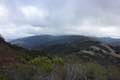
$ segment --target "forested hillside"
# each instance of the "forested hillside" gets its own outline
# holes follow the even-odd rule
[[[55,45],[55,43],[51,43],[50,46],[46,47],[43,47],[43,49],[37,50],[32,50],[21,48],[6,42],[5,41],[3,38],[0,38],[0,80],[120,80],[120,55],[110,46],[106,44],[100,43],[102,42],[97,42],[93,40],[86,38],[81,42],[78,38],[72,41],[70,39],[66,39],[69,41],[65,41],[65,44],[58,43],[60,44]],[[45,50],[46,50],[46,52],[42,51]]]

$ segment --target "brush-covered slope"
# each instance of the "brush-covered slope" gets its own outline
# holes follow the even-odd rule
[[[82,36],[71,35],[65,36],[53,36],[47,35],[44,35],[40,36],[34,36],[20,39],[12,41],[12,43],[17,45],[23,47],[33,50],[36,50],[40,52],[37,54],[41,54],[46,55],[44,54],[51,55],[55,55],[59,56],[57,55],[67,56],[71,55],[73,59],[79,52],[79,54],[81,57],[82,58],[87,55],[89,56],[87,58],[91,59],[95,59],[95,61],[97,61],[101,63],[102,63],[102,60],[105,60],[105,63],[109,63],[107,62],[114,63],[119,63],[120,61],[120,57],[119,53],[120,52],[116,53],[117,51],[111,46],[104,42],[102,42],[97,38]]]
[[[105,38],[101,38],[100,41],[102,41],[104,43],[111,44],[109,45],[116,46],[120,46],[120,39],[119,38],[115,38],[103,37]]]
[[[5,64],[18,63],[22,63],[23,61],[22,57],[20,55],[21,52],[17,51],[17,49],[14,49],[18,47],[12,45],[8,43],[1,37],[0,38],[0,65]]]
[[[73,35],[59,36],[58,36],[42,35],[40,36],[35,36],[19,39],[15,40],[10,43],[15,44],[22,47],[34,50],[42,50],[44,52],[49,53],[47,52],[52,53],[70,53],[79,51],[80,49],[84,49],[92,45],[95,45],[100,43],[94,38],[82,36]]]
[[[19,54],[21,51],[20,49],[7,43],[1,38],[0,53],[1,53],[0,58],[2,61],[2,63],[8,63],[8,61],[10,61],[9,63],[13,63],[12,66],[5,66],[8,68],[4,70],[1,72],[0,70],[0,80],[4,78],[6,80],[120,80],[120,75],[119,77],[120,71],[120,55],[115,52],[109,45],[96,41],[96,39],[88,37],[80,36],[44,36],[44,38],[41,38],[41,42],[39,37],[37,42],[36,38],[32,37],[28,38],[25,38],[26,42],[24,43],[34,44],[39,46],[33,48],[31,49],[36,50],[38,51],[33,51],[31,50],[27,52],[26,59],[27,59],[25,63],[24,64],[20,64],[14,65],[14,62],[17,63],[21,61]],[[45,52],[50,55],[41,55],[39,54],[44,54],[44,50]],[[65,53],[64,55],[60,56],[59,55],[58,53]],[[31,53],[33,53],[32,55],[28,55]],[[37,53],[38,53],[38,55],[34,54]],[[39,44],[39,45],[37,44],[38,42]],[[57,55],[54,54],[57,53]]]

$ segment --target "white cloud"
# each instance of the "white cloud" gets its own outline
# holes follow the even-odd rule
[[[0,23],[5,23],[7,20],[9,15],[9,11],[8,10],[4,5],[0,5]]]
[[[0,5],[0,17],[3,17],[8,16],[8,11],[6,7],[2,5]]]
[[[64,34],[79,34],[84,35],[95,36],[102,37],[106,36],[109,37],[120,38],[120,34],[119,36],[120,32],[119,29],[120,31],[120,27],[118,26],[108,26],[110,25],[106,26],[97,24],[94,24],[94,21],[90,20],[86,20],[82,22],[83,24],[74,25],[72,26],[68,25],[64,28],[64,32],[67,32]]]
[[[27,17],[28,20],[31,19],[29,20],[34,19],[39,19],[37,18],[43,19],[48,15],[47,11],[46,11],[42,9],[40,9],[34,6],[22,6],[20,9],[26,19]]]
[[[3,38],[9,39],[13,39],[21,37],[32,36],[30,35],[35,35],[35,33],[38,34],[39,32],[43,32],[43,29],[40,27],[34,27],[30,25],[17,25],[13,23],[9,23],[11,24],[2,25],[0,28],[0,30],[1,34],[5,37]]]
[[[10,39],[28,36],[32,35],[45,34],[52,34],[56,35],[65,34],[78,34],[82,35],[99,36],[105,36],[116,37],[120,37],[120,11],[119,9],[120,1],[118,0],[74,0],[29,0],[31,1],[25,0],[0,0],[0,32],[6,39]]]

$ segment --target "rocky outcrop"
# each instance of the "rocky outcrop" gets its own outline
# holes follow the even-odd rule
[[[79,55],[84,54],[84,55],[87,54],[91,56],[96,57],[96,59],[100,59],[102,60],[101,61],[105,60],[106,62],[109,61],[112,63],[115,63],[120,64],[120,54],[118,54],[113,50],[115,49],[113,49],[109,46],[105,44],[102,44],[98,45],[94,46],[94,45],[89,47],[89,49],[87,50],[82,50],[77,54],[81,54]],[[99,60],[99,61],[100,61],[100,60]]]

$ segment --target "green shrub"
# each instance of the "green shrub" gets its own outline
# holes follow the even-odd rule
[[[64,60],[60,57],[56,57],[58,56],[54,57],[53,58],[53,63],[55,64],[64,65]]]
[[[36,72],[38,70],[35,70],[33,66],[28,64],[11,64],[7,66],[8,70],[9,71],[5,72],[10,78],[12,80],[31,80],[31,79]]]
[[[44,72],[48,72],[52,71],[54,65],[52,61],[52,60],[47,57],[38,57],[30,61],[30,63],[38,67],[40,67],[38,68]]]
[[[30,61],[30,63],[36,66],[41,70],[44,72],[51,72],[54,68],[55,66],[59,64],[62,65],[64,64],[64,62],[62,58],[58,57],[51,57],[53,58],[47,57],[42,57],[44,56],[40,57],[41,56],[37,57],[34,59]]]
[[[115,66],[114,65],[110,66],[107,68],[109,75],[110,79],[113,80],[120,80],[120,67],[119,66]]]
[[[0,80],[9,80],[7,77],[7,76],[0,74]]]
[[[107,80],[108,76],[108,73],[106,69],[100,65],[96,63],[88,63],[84,64],[80,64],[79,66],[80,70],[78,71],[83,71],[84,74],[88,80]]]
[[[92,63],[91,64],[87,64],[86,67],[88,75],[89,76],[93,76],[95,80],[107,80],[107,70],[105,68],[98,64]]]

